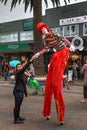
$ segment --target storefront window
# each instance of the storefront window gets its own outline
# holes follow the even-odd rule
[[[51,32],[52,31],[55,33],[63,35],[63,27],[57,27],[55,28],[51,28]]]
[[[75,35],[79,35],[79,25],[72,25],[70,26],[65,26],[64,29],[64,36],[67,37],[74,37]]]
[[[64,36],[66,37],[70,37],[70,26],[65,26],[64,29]]]
[[[58,33],[56,34],[61,34],[62,36],[69,37],[74,37],[75,35],[79,35],[79,25],[69,25],[71,26],[67,26],[59,27],[51,28],[52,31]]]
[[[81,55],[73,54],[72,56],[71,54],[71,59],[74,61],[80,59],[81,57]]]
[[[52,28],[50,29],[52,32],[56,32],[56,28]]]
[[[24,32],[20,32],[20,41],[33,40],[34,40],[33,35],[33,31],[24,31],[26,32],[22,31]]]
[[[83,36],[87,36],[87,23],[84,23],[83,26]]]
[[[62,36],[63,34],[63,27],[59,27],[57,28],[56,29],[57,33],[61,34]]]
[[[72,28],[70,29],[71,31],[70,30],[71,34],[72,37],[76,35],[79,35],[79,25],[74,25],[70,26]]]
[[[0,35],[0,43],[10,42],[14,42],[18,41],[18,33],[9,33],[11,34],[6,34],[2,35],[4,34]]]

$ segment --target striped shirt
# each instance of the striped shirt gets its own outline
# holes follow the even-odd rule
[[[51,34],[46,36],[44,40],[45,45],[44,43],[44,45],[50,48],[52,47],[56,49],[57,51],[62,49],[67,46],[71,46],[70,45],[69,41],[67,39],[65,40],[65,38],[64,37],[55,35],[53,33]],[[66,42],[66,40],[67,40],[68,42]]]
[[[41,55],[47,52],[49,48],[55,48],[56,51],[58,51],[66,47],[70,47],[71,43],[67,40],[69,39],[63,38],[65,37],[55,35],[54,33],[51,33],[45,37],[44,40],[43,45],[44,43],[44,49],[43,49],[35,54],[34,56],[37,57],[40,55]]]

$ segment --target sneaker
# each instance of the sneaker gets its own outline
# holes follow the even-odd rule
[[[36,91],[37,92],[33,92],[32,95],[38,95],[38,92]]]
[[[45,96],[45,93],[42,93],[42,96]]]
[[[18,120],[23,121],[26,119],[22,117],[19,117]]]
[[[87,103],[87,102],[84,98],[82,101],[81,99],[81,103]]]
[[[15,124],[21,124],[25,122],[18,120],[13,122]]]

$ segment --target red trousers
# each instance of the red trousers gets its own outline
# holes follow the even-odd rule
[[[56,107],[57,117],[60,122],[63,122],[64,120],[65,107],[64,100],[62,92],[63,77],[64,71],[66,67],[68,60],[70,52],[68,47],[65,48],[59,51],[54,53],[51,60],[50,65],[48,72],[47,79],[46,78],[45,94],[44,101],[43,114],[45,117],[50,115],[51,110],[52,94],[54,94],[54,96]]]

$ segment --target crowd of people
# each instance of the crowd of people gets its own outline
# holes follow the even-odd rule
[[[13,75],[15,72],[15,68],[11,66],[10,67],[9,61],[1,61],[0,64],[0,74],[3,78],[4,77],[5,80],[9,80],[11,75]]]
[[[80,65],[79,62],[78,63],[79,60],[76,62],[77,61],[69,62],[67,67],[66,70],[68,77],[68,82],[73,82],[75,80],[81,79],[81,70],[82,66],[80,61]]]
[[[78,80],[82,78],[81,68],[82,68],[81,62],[79,59],[75,61],[73,59],[72,62],[68,62],[67,66],[65,70],[64,74],[66,74],[68,78],[68,82],[73,82],[74,80]],[[15,67],[10,66],[9,61],[8,62],[6,61],[3,62],[2,60],[0,63],[0,74],[3,78],[4,77],[5,80],[9,80],[11,78],[9,77],[15,74]],[[32,71],[33,75],[35,76],[35,72],[33,64],[31,65],[32,67],[30,68],[33,68],[29,70]]]

